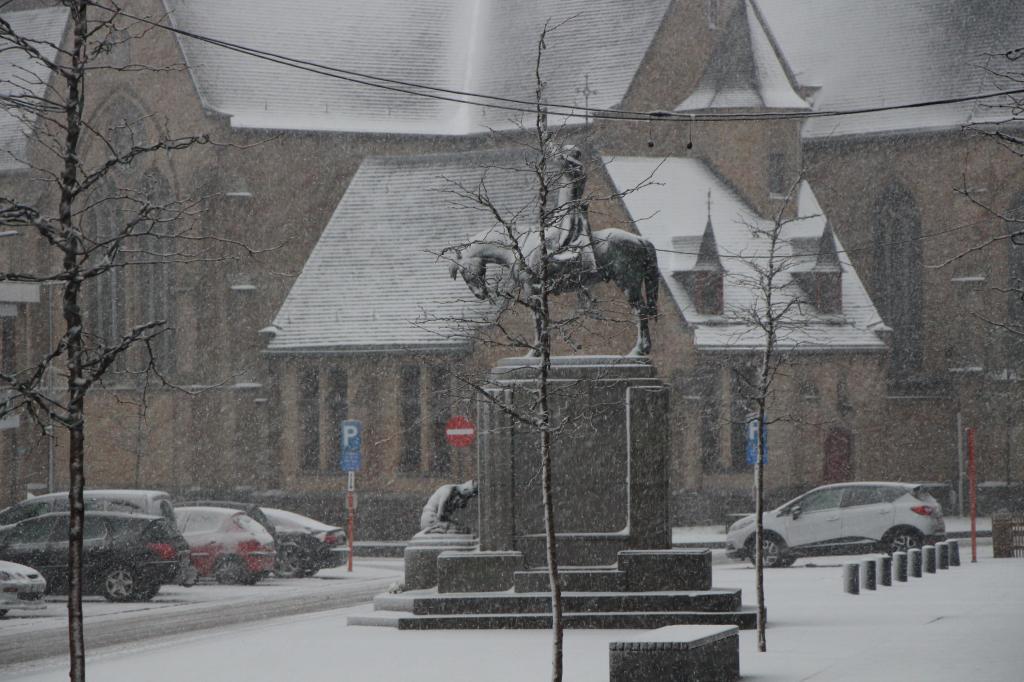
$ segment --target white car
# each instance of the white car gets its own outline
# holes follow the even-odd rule
[[[774,510],[764,513],[764,564],[769,567],[790,566],[798,557],[886,551],[890,552],[910,549],[945,538],[945,528],[940,504],[920,486],[908,483],[859,482],[835,484],[816,488]],[[754,560],[755,514],[740,519],[730,526],[727,536],[727,556]]]
[[[6,561],[0,561],[0,617],[4,617],[10,609],[29,610],[44,610],[46,605],[43,599],[46,589],[46,581],[35,569],[17,563]]]

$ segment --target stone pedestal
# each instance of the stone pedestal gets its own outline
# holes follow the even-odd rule
[[[549,385],[552,420],[567,424],[552,440],[553,479],[559,563],[564,566],[614,564],[623,549],[669,549],[671,541],[668,519],[668,390],[646,358],[614,356],[552,357]],[[480,541],[482,551],[521,551],[528,567],[546,564],[538,433],[514,422],[500,407],[482,402],[479,415]],[[540,361],[526,357],[501,360],[491,373],[491,396],[513,407],[527,410],[536,399]]]
[[[561,425],[552,442],[552,467],[564,628],[655,628],[682,624],[756,627],[757,610],[743,606],[739,589],[713,589],[709,549],[672,549],[669,524],[668,391],[644,358],[593,356],[552,359],[549,400],[554,423]],[[551,586],[546,561],[538,433],[511,420],[501,405],[482,400],[478,421],[480,549],[473,551],[444,551],[430,535],[419,538],[406,551],[406,592],[375,597],[374,612],[350,616],[349,624],[416,629],[551,628]],[[662,638],[636,646],[668,654],[634,660],[627,650],[619,657],[625,679],[673,679],[660,673],[696,675],[693,679],[734,679],[736,640],[734,627],[727,631],[672,631]],[[535,404],[539,370],[536,360],[512,359],[501,361],[491,374],[491,396],[513,408],[529,412]],[[725,676],[704,677],[710,664]]]
[[[444,551],[471,551],[477,548],[477,538],[468,534],[443,534],[423,535],[417,534],[410,542],[404,552],[404,566],[405,570],[404,589],[409,590],[427,589],[438,585],[437,559]]]

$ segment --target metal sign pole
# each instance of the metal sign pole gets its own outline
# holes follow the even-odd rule
[[[340,467],[342,471],[347,473],[347,540],[348,552],[347,567],[350,573],[353,569],[355,516],[356,503],[355,494],[355,473],[361,466],[361,439],[362,423],[358,420],[343,420],[340,426]]]
[[[976,522],[977,511],[976,488],[975,428],[967,428],[967,434],[968,456],[968,482],[970,502],[971,541],[972,555],[972,563],[977,563],[977,545]]]
[[[355,480],[355,472],[351,470],[348,474],[347,505],[347,514],[348,522],[347,526],[348,550],[347,568],[348,572],[353,572],[354,540],[354,515],[355,507],[354,502]]]

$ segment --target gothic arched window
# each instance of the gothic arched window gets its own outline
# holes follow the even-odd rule
[[[890,371],[896,376],[906,376],[919,372],[923,364],[923,272],[920,215],[912,195],[900,183],[894,183],[885,190],[875,204],[873,218],[874,266],[872,270],[872,286],[875,302],[883,319],[893,330],[892,350]]]
[[[174,227],[175,209],[172,189],[167,179],[154,168],[143,174],[138,190],[140,198],[155,209],[151,220],[144,223],[137,247],[139,260],[144,264],[139,266],[133,276],[133,280],[138,288],[138,306],[140,323],[163,320],[166,326],[151,344],[160,370],[166,374],[173,372],[175,365],[174,328],[175,324],[172,292],[174,288]]]
[[[86,243],[92,252],[89,261],[90,265],[100,265],[109,261],[113,266],[105,272],[87,280],[84,290],[85,296],[86,333],[93,337],[92,346],[111,346],[118,343],[127,330],[127,304],[124,277],[124,254],[117,248],[123,227],[120,223],[121,203],[116,185],[109,179],[99,183],[89,197],[90,209],[85,213],[82,223],[83,235]],[[123,360],[114,364],[114,371],[125,369]]]

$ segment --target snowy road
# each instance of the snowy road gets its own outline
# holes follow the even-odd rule
[[[322,570],[316,577],[303,579],[267,579],[254,586],[231,585],[203,582],[191,588],[165,586],[153,601],[144,603],[113,604],[99,597],[86,597],[84,605],[87,651],[154,638],[280,617],[340,608],[367,602],[393,582],[402,580],[402,564],[400,560],[384,559],[368,559],[356,563],[356,569],[351,575],[343,569]],[[54,656],[67,651],[66,613],[63,599],[55,596],[48,599],[48,608],[41,612],[11,612],[0,624],[0,677],[8,666]]]

